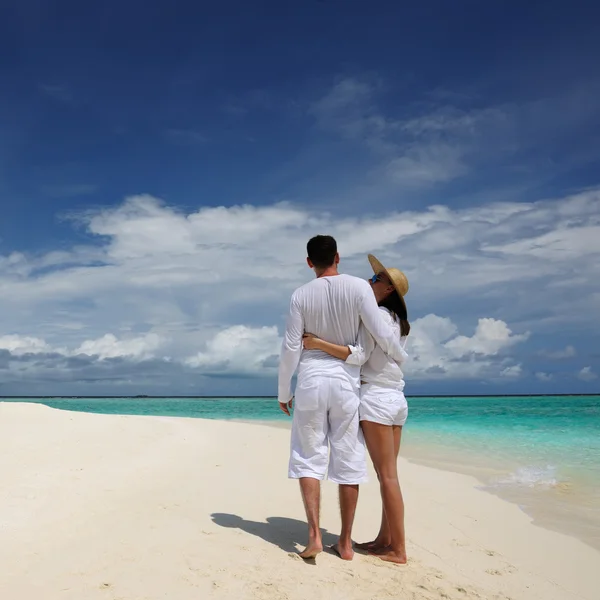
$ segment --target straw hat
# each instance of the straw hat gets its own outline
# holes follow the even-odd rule
[[[375,274],[385,273],[394,287],[406,311],[406,306],[403,297],[408,293],[409,287],[407,278],[403,272],[395,268],[391,268],[387,269],[376,257],[371,254],[368,254],[368,259]]]

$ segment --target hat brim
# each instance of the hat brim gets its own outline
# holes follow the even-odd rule
[[[407,309],[405,301],[401,292],[398,287],[394,282],[390,274],[383,264],[372,254],[368,254],[368,259],[373,271],[376,275],[382,272],[385,273],[388,279],[392,284],[397,293],[400,300],[403,305],[405,313],[407,314]]]

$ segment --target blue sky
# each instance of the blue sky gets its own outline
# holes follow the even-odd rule
[[[600,16],[591,3],[436,1],[416,4],[317,0],[300,3],[110,2],[89,6],[71,2],[3,2],[0,23],[0,354],[0,394],[274,394],[276,360],[289,294],[312,275],[303,265],[306,239],[318,232],[334,233],[340,242],[343,271],[368,277],[367,251],[406,271],[411,285],[407,300],[413,325],[412,362],[406,367],[407,393],[593,392],[599,390],[600,356],[595,343],[600,332],[600,79],[596,64],[600,49]]]

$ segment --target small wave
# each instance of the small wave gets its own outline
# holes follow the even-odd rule
[[[491,487],[496,487],[513,486],[534,488],[554,488],[560,485],[556,475],[556,466],[548,465],[544,467],[534,466],[529,466],[521,467],[505,476],[497,478],[491,482]]]

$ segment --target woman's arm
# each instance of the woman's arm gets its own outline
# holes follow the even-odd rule
[[[303,344],[305,349],[313,350],[312,349],[320,350],[344,361],[348,358],[352,352],[349,347],[335,344],[328,342],[316,337],[312,334],[305,333],[303,336]]]
[[[350,346],[351,353],[346,360],[347,363],[362,367],[368,360],[375,347],[375,343],[373,338],[361,322],[359,329],[357,342],[356,346]]]

